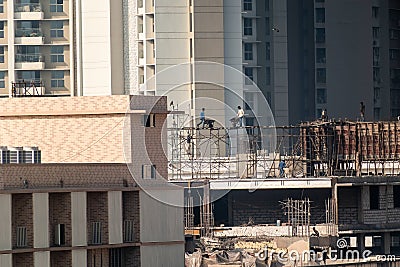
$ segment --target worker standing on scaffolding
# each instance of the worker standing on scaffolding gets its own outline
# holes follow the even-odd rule
[[[237,115],[240,127],[241,127],[245,124],[243,122],[244,116],[244,110],[240,107],[242,106],[238,106],[238,110]]]
[[[363,122],[365,121],[365,106],[363,102],[360,102],[360,121]]]
[[[202,123],[202,127],[204,130],[205,118],[205,108],[202,108],[202,111],[200,113],[200,121],[197,125],[197,128],[199,128],[199,127]]]
[[[284,159],[282,159],[279,164],[278,166],[279,168],[280,173],[280,177],[284,177],[285,171],[284,169],[286,168],[286,164]]]

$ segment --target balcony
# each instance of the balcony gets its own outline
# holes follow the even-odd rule
[[[41,70],[45,68],[45,60],[43,55],[41,54],[17,54],[15,58],[15,68],[18,69],[37,70]]]
[[[24,4],[20,3],[22,4],[15,4],[15,19],[28,20],[40,20],[44,18],[44,13],[40,4],[41,3],[28,3]]]
[[[15,44],[32,45],[40,45],[44,44],[44,37],[41,31],[41,29],[37,28],[24,28],[22,29],[16,29],[15,38]]]
[[[12,96],[15,97],[24,97],[37,96],[41,96],[45,94],[45,89],[44,84],[40,79],[38,80],[32,80],[28,82],[28,81],[21,80],[12,83]]]

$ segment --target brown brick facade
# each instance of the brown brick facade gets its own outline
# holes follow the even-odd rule
[[[33,253],[18,253],[12,255],[13,266],[18,267],[32,267],[33,265],[34,260]]]
[[[32,194],[13,194],[12,197],[12,245],[15,249],[17,245],[17,227],[26,227],[27,231],[27,247],[33,247],[33,207]]]
[[[128,220],[132,220],[134,223],[134,238],[135,236],[134,242],[139,242],[140,238],[140,209],[139,196],[139,192],[124,192],[122,193],[123,201],[123,221]],[[122,230],[125,231],[125,229]]]
[[[71,246],[72,242],[71,237],[71,193],[49,193],[49,228],[50,246],[55,246],[55,230],[58,224],[65,224],[65,246]]]
[[[72,255],[71,251],[52,251],[50,254],[50,266],[55,267],[63,267],[72,266]]]
[[[108,244],[108,233],[109,235],[108,226],[108,196],[106,192],[87,192],[87,222],[88,244],[93,244],[92,240],[93,230],[93,223],[97,222],[101,222],[101,244]]]

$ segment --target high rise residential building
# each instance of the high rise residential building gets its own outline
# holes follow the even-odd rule
[[[399,59],[398,54],[399,48],[400,14],[398,1],[384,0],[360,1],[304,0],[306,1],[288,1],[289,63],[289,101],[291,122],[314,119],[320,117],[322,110],[326,108],[330,118],[338,118],[361,119],[360,112],[360,101],[366,106],[366,120],[393,119],[399,115]]]

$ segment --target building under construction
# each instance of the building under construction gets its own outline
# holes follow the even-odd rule
[[[400,255],[400,121],[376,122],[327,121],[315,121],[287,127],[270,127],[252,126],[236,128],[211,127],[204,129],[189,127],[169,128],[169,180],[186,188],[186,206],[185,217],[186,233],[202,236],[217,237],[221,240],[255,237],[271,238],[271,236],[305,238],[309,247],[335,247],[337,238],[344,238],[347,249],[355,248],[361,250],[369,249],[375,254],[389,254]],[[284,160],[284,171],[282,176],[279,163]]]

